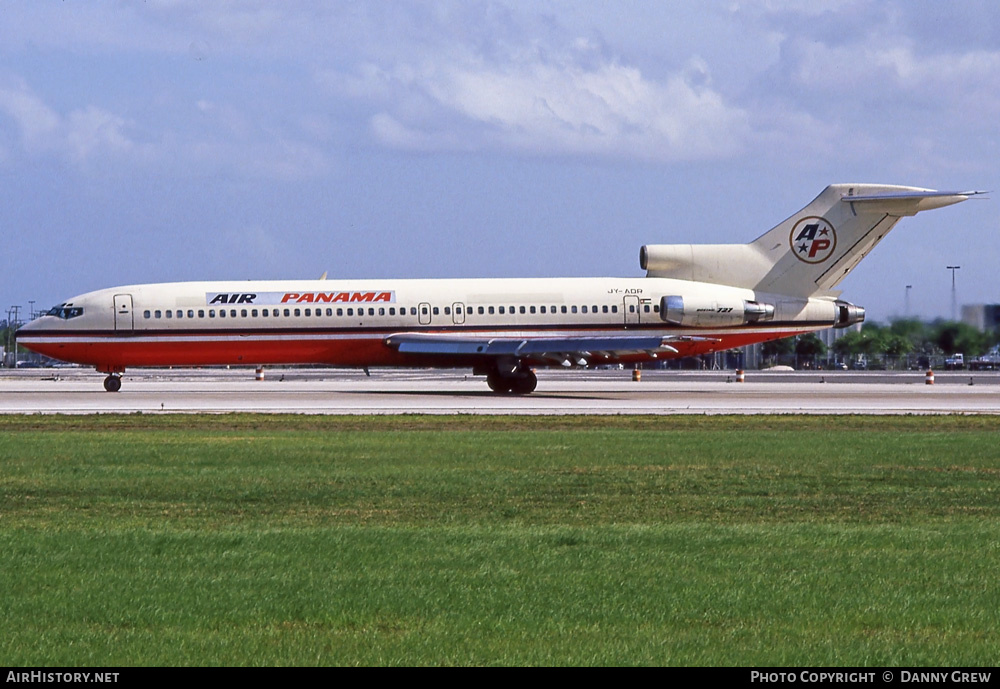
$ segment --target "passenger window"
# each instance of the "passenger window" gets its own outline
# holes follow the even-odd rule
[[[378,310],[378,315],[382,316],[386,315],[385,313],[385,309],[384,307],[380,307]]]
[[[433,315],[439,315],[439,308],[437,307],[433,307],[432,310]]]
[[[390,307],[389,310],[389,315],[391,316],[395,316],[395,307]]]
[[[171,317],[172,319],[172,311],[170,310],[166,310],[165,313],[166,318],[170,319]]]
[[[232,318],[236,318],[237,316],[237,312],[235,309],[231,309],[230,311],[230,315]]]
[[[416,307],[411,307],[410,310],[410,315],[413,316],[417,315],[417,311]]]
[[[143,314],[143,316],[145,319],[149,319],[151,316],[151,311],[147,310],[145,310]]]
[[[519,310],[520,314],[525,314],[526,312],[526,307],[522,305],[522,306],[519,307]]]
[[[209,310],[209,316],[210,318],[214,318],[216,314],[214,308],[213,310]]]
[[[226,311],[222,309],[220,309],[219,312],[219,317],[221,318],[225,318],[226,316]]]
[[[479,306],[478,309],[478,313],[479,315],[483,315],[485,312],[485,310],[483,306]]]
[[[602,308],[602,312],[606,314],[609,312],[609,309],[607,305],[603,305]]]
[[[194,314],[194,310],[188,310],[187,315],[187,316],[189,319],[193,319],[195,317]]]
[[[567,312],[567,306],[563,305],[562,307],[561,305],[561,313],[566,314]]]
[[[374,316],[375,314],[375,309],[371,307],[368,309],[368,313],[370,316]],[[435,308],[435,312],[436,314],[436,310]]]
[[[311,313],[311,309],[307,308],[304,311],[304,315],[308,317],[312,315]]]
[[[242,309],[240,315],[245,318],[248,316],[248,313],[246,309]]]
[[[284,308],[284,315],[285,317],[289,317],[291,315],[290,310],[286,308],[285,310]]]
[[[648,305],[644,305],[643,309],[645,313],[649,313],[650,311],[650,306]]]
[[[576,305],[572,305],[574,306],[571,306],[571,312],[575,314],[578,310],[578,308]]]
[[[542,314],[546,314],[546,306],[544,305],[543,304],[540,308],[540,313]]]
[[[251,312],[251,316],[255,318],[258,317],[258,310],[256,309],[252,309]]]
[[[612,305],[611,309],[612,311],[612,313],[618,313],[618,309],[617,305]]]
[[[203,318],[205,317],[205,313],[204,310],[199,310],[198,313],[198,318]]]
[[[444,314],[447,315],[451,315],[451,308],[447,306],[445,307],[444,308]]]
[[[488,309],[488,313],[491,315],[493,315],[495,311],[495,310],[494,306],[489,306]]]
[[[588,309],[587,305],[583,305],[582,308],[582,313],[588,313]]]
[[[294,310],[294,316],[296,317],[300,317],[301,315],[301,309],[297,308],[295,309]]]
[[[336,316],[343,316],[343,308],[337,308],[336,314],[338,315]]]
[[[348,308],[347,310],[347,314],[348,316],[352,316],[354,315],[353,310],[354,312],[353,308]]]
[[[504,315],[505,313],[505,308],[504,306],[500,306],[499,309],[499,314]]]
[[[532,306],[529,307],[529,310],[531,314],[535,314],[536,312],[536,307],[532,305]]]
[[[327,308],[326,310],[326,314],[329,318],[330,317],[333,315],[333,309],[331,308]]]

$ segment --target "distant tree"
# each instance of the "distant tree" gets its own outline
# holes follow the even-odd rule
[[[865,339],[861,331],[850,331],[836,340],[833,345],[834,352],[839,356],[845,358],[858,355],[862,353]]]
[[[884,353],[889,356],[894,357],[905,356],[914,350],[913,342],[908,338],[902,335],[894,333],[889,333],[884,339]]]
[[[813,333],[807,333],[797,337],[795,344],[795,351],[799,364],[802,365],[806,362],[810,362],[811,365],[815,365],[818,358],[822,358],[827,353],[827,347],[817,335]]]
[[[940,321],[935,324],[933,343],[948,355],[960,352],[972,357],[979,356],[989,348],[990,339],[988,335],[965,323],[950,321]]]
[[[920,349],[925,341],[930,338],[930,330],[927,324],[921,321],[914,319],[897,319],[890,324],[889,329],[892,334],[904,337],[912,343],[914,349]]]
[[[773,340],[763,343],[761,347],[761,353],[765,360],[773,363],[781,356],[792,355],[795,351],[795,338],[783,338],[781,339]]]

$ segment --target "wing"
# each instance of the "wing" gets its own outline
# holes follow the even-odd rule
[[[666,343],[671,340],[692,339],[666,336],[550,337],[483,337],[429,334],[421,333],[398,333],[385,338],[385,343],[403,353],[431,355],[454,355],[546,360],[566,366],[580,365],[616,359],[624,355],[644,353],[654,357],[658,353],[677,353],[677,349]]]

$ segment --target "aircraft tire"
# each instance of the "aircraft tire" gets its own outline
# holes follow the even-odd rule
[[[530,370],[522,371],[517,377],[512,379],[511,391],[515,394],[523,395],[529,394],[535,390],[537,386],[537,378],[534,372]]]
[[[120,390],[122,382],[120,376],[110,375],[104,379],[104,387],[107,392],[117,392]]]
[[[487,384],[492,391],[498,393],[508,393],[511,389],[512,379],[494,372],[487,375]]]

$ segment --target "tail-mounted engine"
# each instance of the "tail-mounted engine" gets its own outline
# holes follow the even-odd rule
[[[660,314],[662,320],[673,325],[697,327],[717,327],[738,326],[774,319],[775,305],[740,299],[719,299],[676,296],[661,297]]]
[[[835,304],[837,308],[837,319],[834,325],[837,328],[843,328],[865,321],[865,308],[846,302],[837,300]]]

